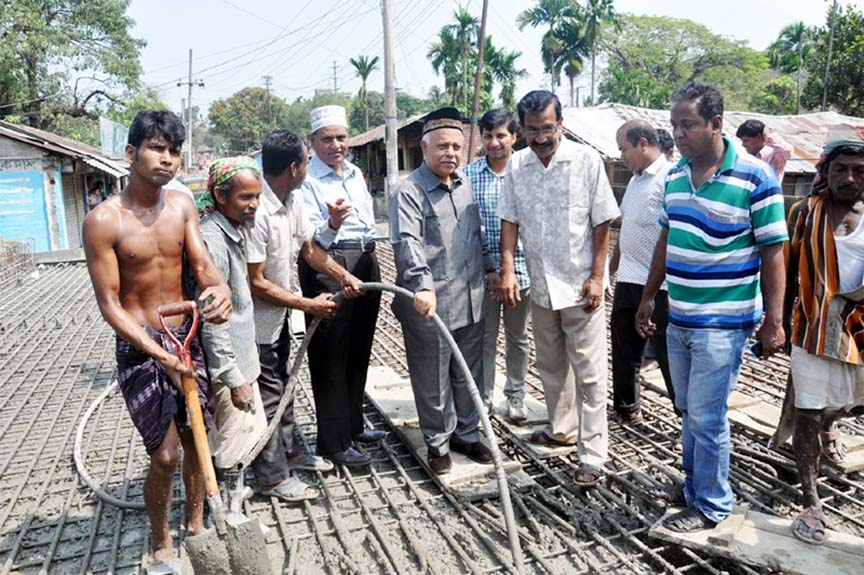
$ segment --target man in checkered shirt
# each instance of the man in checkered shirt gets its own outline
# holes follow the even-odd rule
[[[520,292],[521,300],[514,307],[505,306],[499,289],[501,260],[500,249],[500,220],[497,215],[497,209],[501,185],[513,147],[518,138],[518,123],[511,113],[502,109],[485,112],[479,123],[485,155],[464,168],[464,172],[471,181],[477,203],[479,207],[487,241],[497,269],[496,281],[487,284],[487,315],[485,321],[483,339],[483,359],[484,379],[481,390],[484,401],[491,407],[493,400],[496,365],[497,340],[502,313],[506,340],[506,377],[504,392],[507,402],[507,417],[517,422],[526,419],[524,403],[526,378],[529,358],[529,342],[527,327],[530,306],[528,300],[530,282],[521,243],[517,245],[515,257],[515,270]]]

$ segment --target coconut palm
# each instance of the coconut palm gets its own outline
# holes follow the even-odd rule
[[[517,23],[521,31],[528,26],[536,28],[546,26],[548,30],[543,37],[541,45],[541,56],[543,60],[545,69],[550,75],[550,88],[553,92],[558,84],[561,69],[560,56],[562,47],[560,39],[556,38],[555,33],[561,22],[575,14],[578,6],[574,0],[537,0],[536,5],[521,12],[517,17]]]
[[[362,84],[360,94],[364,104],[364,108],[365,130],[369,131],[369,110],[367,84],[366,83],[368,78],[377,67],[379,60],[378,55],[368,59],[365,55],[361,55],[357,59],[351,58],[350,63],[355,69],[357,76],[361,78]]]
[[[578,8],[577,18],[581,21],[583,28],[582,34],[589,51],[591,60],[591,104],[596,106],[596,57],[602,29],[605,23],[611,23],[618,27],[619,23],[618,15],[613,6],[613,0],[586,0],[585,5]]]
[[[812,39],[812,30],[799,21],[783,28],[778,37],[768,48],[768,56],[772,67],[788,74],[796,71],[796,114],[800,114],[801,75],[804,61],[809,55]]]

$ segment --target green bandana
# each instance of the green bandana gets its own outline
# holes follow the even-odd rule
[[[255,171],[256,175],[260,173],[257,162],[252,158],[248,156],[237,156],[235,157],[218,159],[211,163],[209,169],[209,176],[207,188],[211,195],[216,187],[222,187],[233,177],[238,173],[244,170],[250,170]]]

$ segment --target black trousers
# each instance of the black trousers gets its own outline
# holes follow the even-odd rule
[[[613,407],[618,413],[627,414],[640,408],[640,388],[638,376],[647,339],[641,337],[636,330],[635,321],[644,286],[636,284],[617,282],[615,289],[611,319],[612,360],[613,368]],[[659,291],[654,300],[655,305],[652,320],[656,325],[656,331],[651,338],[668,394],[674,408],[674,390],[672,386],[667,353],[666,331],[668,324],[668,295],[666,291]]]
[[[268,425],[274,416],[283,395],[286,391],[291,347],[291,331],[287,320],[277,342],[273,344],[258,344],[259,360],[262,369],[258,379],[259,389]],[[294,438],[295,423],[293,389],[289,390],[290,400],[277,428],[265,448],[253,463],[253,470],[260,485],[272,485],[281,481],[288,477],[287,459],[298,453]]]
[[[310,342],[307,353],[317,416],[317,453],[324,456],[340,453],[351,446],[352,438],[364,430],[362,408],[368,367],[381,296],[381,291],[371,291],[353,300],[344,300],[333,318],[322,321]],[[374,252],[363,252],[359,250],[330,250],[333,259],[360,280],[366,282],[380,282],[379,264]],[[335,293],[342,287],[330,277],[317,272],[301,258],[299,266],[299,276],[304,297],[312,298],[323,292]],[[312,315],[306,315],[307,326],[315,319]]]

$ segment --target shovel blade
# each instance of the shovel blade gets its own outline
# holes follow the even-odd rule
[[[184,546],[195,575],[232,575],[230,558],[226,542],[221,539],[215,529],[210,529],[200,534],[186,537],[184,541]]]
[[[273,573],[273,568],[267,548],[266,541],[260,526],[256,518],[236,525],[226,524],[226,538],[225,542],[233,575],[267,575]]]

